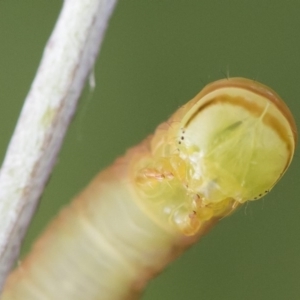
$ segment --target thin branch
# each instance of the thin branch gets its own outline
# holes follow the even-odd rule
[[[117,0],[65,0],[63,7],[54,30],[45,48],[42,60],[26,100],[6,155],[0,174],[0,286],[2,286],[7,275],[19,253],[20,245],[38,201],[54,164],[68,126],[76,108],[77,101],[87,78],[93,66],[110,16]]]

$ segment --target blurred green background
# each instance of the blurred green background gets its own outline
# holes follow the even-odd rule
[[[93,92],[87,87],[80,101],[79,109],[68,133],[52,177],[31,226],[23,248],[23,253],[28,251],[32,242],[53,216],[77,193],[81,190],[98,171],[110,164],[128,148],[140,141],[155,129],[158,124],[168,118],[177,108],[195,95],[206,83],[228,76],[239,76],[252,78],[271,86],[285,99],[295,116],[297,123],[300,118],[300,17],[300,1],[264,0],[147,0],[120,0],[109,25],[105,40],[95,70],[96,88]],[[194,299],[217,300],[266,300],[299,299],[300,291],[300,204],[299,200],[300,188],[299,152],[296,153],[292,166],[274,190],[262,200],[248,204],[229,218],[225,219],[195,246],[174,263],[150,284],[142,300]],[[62,1],[34,0],[29,1],[3,0],[0,4],[0,153],[3,157],[24,99],[37,68],[43,49],[57,17]]]

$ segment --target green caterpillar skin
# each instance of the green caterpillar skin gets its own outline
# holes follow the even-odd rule
[[[85,190],[67,207],[60,213],[33,247],[32,251],[8,278],[0,300],[111,300],[138,299],[148,281],[197,240],[221,218],[229,214],[245,201],[259,199],[276,184],[291,163],[297,138],[295,122],[288,108],[276,93],[259,83],[239,78],[218,81],[207,86],[193,99],[175,113],[169,120],[158,127],[155,133],[99,174]]]

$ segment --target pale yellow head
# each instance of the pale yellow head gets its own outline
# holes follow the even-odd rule
[[[158,127],[153,137],[146,141],[150,143],[150,152],[135,164],[134,179],[139,196],[139,201],[160,225],[178,230],[186,235],[192,235],[197,233],[205,222],[221,218],[233,211],[240,204],[250,200],[258,199],[271,190],[287,169],[293,157],[297,137],[295,123],[291,113],[285,104],[276,93],[267,87],[252,80],[240,78],[233,78],[217,81],[208,85],[193,99],[183,106],[165,123]]]
[[[263,196],[272,188],[285,172],[292,159],[297,138],[295,122],[288,108],[278,95],[267,87],[257,82],[241,78],[233,78],[217,81],[205,87],[192,101],[192,105],[181,120],[177,138],[180,156],[191,164],[191,179],[189,187],[203,197],[206,203],[218,202],[230,197],[241,203],[249,200],[254,200]]]

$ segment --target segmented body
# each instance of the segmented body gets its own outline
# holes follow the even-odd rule
[[[296,139],[296,127],[291,114],[286,106],[274,92],[262,85],[245,79],[230,79],[211,84],[186,105],[177,111],[169,121],[159,126],[154,135],[127,153],[124,158],[117,160],[112,167],[100,173],[87,188],[74,201],[70,206],[64,209],[34,246],[31,253],[10,276],[6,284],[1,300],[97,299],[107,300],[136,299],[148,281],[189,246],[199,239],[216,221],[236,209],[241,203],[258,198],[271,189],[284,173],[292,160]]]

